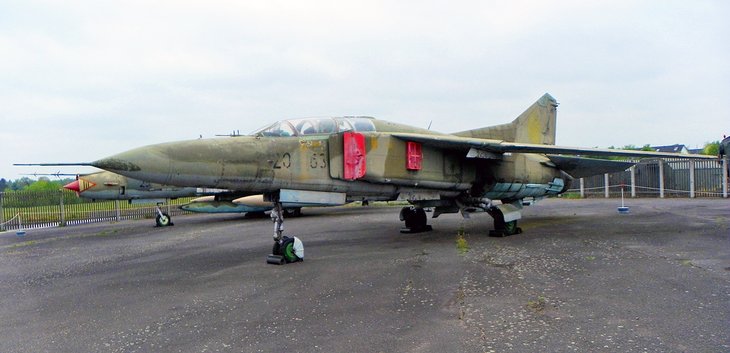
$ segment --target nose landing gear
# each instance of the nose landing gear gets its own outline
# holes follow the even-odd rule
[[[161,207],[160,209],[160,204],[157,204],[155,211],[157,213],[155,218],[156,226],[159,227],[163,227],[170,226],[174,225],[171,220],[171,217],[166,213],[162,212]]]
[[[282,204],[279,202],[275,202],[271,214],[271,218],[274,225],[274,236],[273,234],[274,243],[271,254],[267,256],[267,263],[280,265],[288,263],[303,261],[304,257],[304,249],[303,244],[299,238],[283,236],[284,210]]]

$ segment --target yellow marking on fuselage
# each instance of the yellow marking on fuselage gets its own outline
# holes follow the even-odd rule
[[[534,111],[527,120],[527,128],[529,143],[539,144],[542,143],[542,128],[539,119],[537,111]]]
[[[319,139],[310,139],[300,138],[299,143],[300,141],[300,149],[309,149],[321,147],[323,144],[323,140]]]
[[[370,138],[370,150],[374,150],[378,148],[378,138]]]
[[[94,183],[81,178],[79,178],[79,192],[82,192],[94,187],[96,184]]]

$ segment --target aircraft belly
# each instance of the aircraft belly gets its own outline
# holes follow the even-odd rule
[[[198,213],[233,213],[256,212],[262,212],[271,209],[271,207],[254,207],[243,205],[239,205],[229,201],[204,201],[202,202],[193,202],[180,206],[181,209],[186,211]]]
[[[392,184],[401,187],[423,188],[430,189],[435,189],[447,191],[466,191],[471,187],[471,183],[458,183],[443,181],[425,180],[403,179],[385,179],[381,180],[373,180],[373,182],[377,182],[385,184]]]
[[[84,198],[88,199],[101,200],[108,200],[123,199],[125,198],[119,194],[121,193],[117,190],[106,190],[102,191],[85,191],[79,195]]]
[[[494,200],[513,199],[519,199],[527,197],[537,197],[551,195],[556,195],[562,191],[564,187],[564,181],[559,178],[555,178],[553,181],[545,184],[539,183],[497,183],[485,193],[484,197]]]

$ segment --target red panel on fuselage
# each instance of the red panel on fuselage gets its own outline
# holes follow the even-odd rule
[[[344,135],[344,179],[349,180],[353,180],[358,179],[364,176],[366,172],[366,161],[365,138],[362,134],[354,132],[345,132]]]
[[[422,169],[422,163],[423,157],[421,144],[417,142],[408,141],[407,144],[407,156],[406,169],[414,171]]]

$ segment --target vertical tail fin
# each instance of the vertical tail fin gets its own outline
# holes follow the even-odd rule
[[[517,142],[554,145],[556,133],[556,108],[558,104],[554,98],[546,93],[513,121],[511,123],[460,132],[453,134],[459,136],[502,140],[510,142]]]

